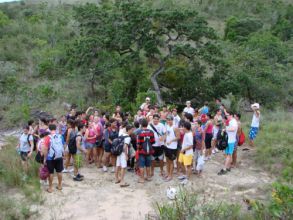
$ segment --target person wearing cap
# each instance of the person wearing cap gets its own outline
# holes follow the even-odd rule
[[[173,161],[176,160],[177,156],[177,150],[178,140],[180,140],[180,133],[178,127],[175,127],[173,120],[174,120],[173,116],[170,114],[165,118],[167,119],[166,132],[166,136],[165,145],[166,143],[165,153],[167,164],[167,175],[165,176],[165,180],[166,182],[171,181],[173,177],[174,163]]]
[[[252,147],[254,147],[254,141],[257,135],[259,130],[260,120],[260,109],[259,111],[260,105],[257,103],[255,103],[251,105],[251,109],[252,109],[254,113],[253,116],[250,130],[249,135],[249,141],[250,139],[249,145]]]
[[[194,113],[194,110],[191,106],[191,101],[186,101],[186,106],[183,111],[184,113],[188,113],[192,115],[193,117]]]
[[[148,97],[146,97],[145,101],[140,107],[141,110],[144,110],[146,105],[148,105],[146,106],[150,105],[150,98]]]

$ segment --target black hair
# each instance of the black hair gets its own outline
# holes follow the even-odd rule
[[[31,126],[34,122],[34,120],[30,119],[28,122],[28,126]]]
[[[241,114],[240,113],[236,113],[236,115],[240,120],[241,118]]]
[[[39,119],[41,120],[40,121],[47,125],[48,123],[48,119],[43,117]]]
[[[183,124],[184,128],[186,128],[189,132],[191,129],[191,123],[189,122],[184,122],[184,126]]]
[[[137,121],[134,122],[134,127],[137,128],[141,127],[140,126],[140,123]]]
[[[121,127],[124,127],[122,128],[127,127],[128,123],[127,121],[123,121],[121,124]]]
[[[49,135],[51,133],[49,132],[46,131],[46,132],[40,134],[40,138],[43,138]]]
[[[188,113],[185,113],[184,115],[191,123],[193,121],[193,117],[192,114]]]
[[[144,118],[143,118],[140,123],[141,123],[141,126],[144,127],[144,128],[148,126],[148,121]]]
[[[84,124],[80,123],[79,123],[77,127],[79,132],[80,131],[86,126]]]
[[[133,125],[129,124],[126,126],[126,132],[127,132],[133,128]]]
[[[111,124],[113,123],[116,122],[116,119],[112,118],[109,120],[110,125]]]
[[[27,125],[23,125],[22,128],[25,129],[29,130],[29,126]]]
[[[49,124],[49,130],[52,131],[56,131],[56,125],[54,124]]]
[[[160,120],[160,115],[159,114],[155,114],[154,113],[153,118],[159,118]]]

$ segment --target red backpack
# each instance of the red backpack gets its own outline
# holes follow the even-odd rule
[[[246,138],[244,133],[241,129],[241,132],[239,136],[238,146],[240,146],[244,144],[245,142],[245,140]]]

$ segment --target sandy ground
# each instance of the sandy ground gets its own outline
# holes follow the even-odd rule
[[[167,183],[162,180],[158,172],[159,168],[156,168],[156,172],[153,181],[142,184],[137,183],[137,176],[133,173],[127,173],[126,180],[131,185],[127,188],[121,188],[114,183],[114,174],[109,172],[105,173],[93,166],[81,168],[81,172],[85,177],[84,181],[80,182],[73,182],[71,174],[64,174],[64,182],[62,191],[55,190],[52,194],[44,193],[45,202],[39,209],[40,216],[36,219],[59,219],[106,219],[116,220],[121,219],[146,219],[149,214],[153,215],[156,202],[161,203],[169,200],[166,196],[166,191],[169,186],[175,187],[179,187],[180,183],[177,178]],[[224,160],[223,153],[217,153],[213,158],[205,164],[203,176],[200,178],[193,175],[189,183],[185,187],[196,192],[199,197],[207,201],[212,201],[217,202],[224,201],[241,204],[246,208],[243,198],[266,200],[266,193],[270,184],[274,179],[269,174],[254,166],[251,158],[256,150],[245,151],[239,150],[239,162],[238,167],[232,170],[229,174],[222,176],[218,176],[217,173],[221,168]],[[55,177],[54,181],[55,185],[57,180]]]

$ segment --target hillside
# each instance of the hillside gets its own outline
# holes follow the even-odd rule
[[[92,16],[92,19],[99,19],[99,12],[92,6],[74,8],[71,1],[54,1],[58,4],[47,4],[36,1],[25,1],[25,3],[0,4],[0,68],[1,98],[0,118],[2,127],[15,125],[29,118],[32,111],[39,109],[55,112],[63,102],[76,103],[81,109],[93,104],[107,111],[113,104],[120,104],[127,110],[133,111],[147,93],[155,99],[154,86],[150,79],[164,55],[166,49],[145,40],[138,56],[134,53],[120,53],[114,45],[106,44],[92,39],[110,39],[122,47],[129,47],[124,43],[131,42],[130,48],[134,49],[135,39],[124,39],[121,34],[123,29],[107,34],[102,30],[95,33],[90,30],[92,26],[81,26],[89,17],[82,17],[83,10],[92,10],[96,12],[84,16]],[[257,101],[270,108],[276,105],[291,106],[293,102],[292,93],[292,7],[281,1],[260,0],[256,1],[187,1],[163,0],[165,1],[146,1],[140,5],[139,13],[148,8],[164,10],[174,17],[164,21],[175,24],[185,18],[176,17],[179,11],[186,13],[200,12],[198,16],[194,13],[194,19],[203,19],[208,22],[208,26],[202,23],[202,32],[191,32],[197,28],[195,24],[189,23],[189,32],[182,33],[182,37],[172,43],[172,52],[164,64],[164,69],[157,79],[163,100],[168,104],[176,103],[180,105],[190,98],[197,107],[206,100],[211,101],[216,97],[224,97],[232,92],[236,103],[241,100]],[[111,1],[103,1],[108,2],[99,7],[107,13],[108,19],[113,19],[111,13],[108,9]],[[209,44],[203,44],[199,47],[193,47],[202,41],[198,38],[210,38]],[[184,39],[191,34],[195,35],[189,40],[194,41],[190,47]],[[210,28],[208,36],[199,36],[205,33],[204,28]],[[95,35],[86,35],[82,29],[90,31]],[[111,28],[111,24],[104,23],[103,28]],[[155,41],[160,41],[167,36],[161,35]],[[127,28],[135,28],[139,32],[142,25]],[[195,84],[188,84],[191,79]],[[90,51],[96,47],[100,49]],[[145,50],[150,50],[147,55]]]

